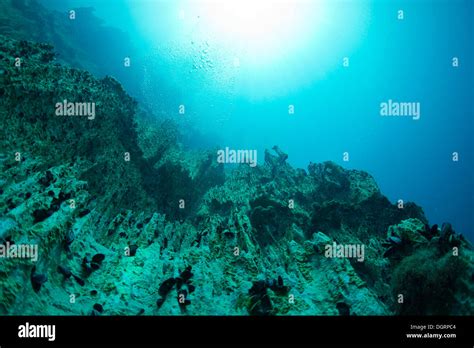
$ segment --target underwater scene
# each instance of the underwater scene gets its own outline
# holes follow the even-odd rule
[[[374,316],[427,315],[472,316],[474,312],[474,139],[473,2],[469,0],[354,1],[304,0],[0,0],[0,315],[119,316]]]

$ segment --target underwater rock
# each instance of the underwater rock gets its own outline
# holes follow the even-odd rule
[[[36,209],[38,210],[34,210],[33,213],[34,223],[37,223],[43,221],[53,214],[53,212],[52,210],[42,209]]]
[[[95,309],[92,309],[91,314],[89,315],[94,316],[100,316],[101,314],[100,312]]]
[[[403,315],[446,315],[454,311],[465,314],[473,312],[473,304],[469,301],[471,297],[472,287],[464,285],[468,277],[470,267],[468,260],[461,257],[454,257],[449,253],[439,255],[438,249],[425,246],[416,250],[410,255],[401,260],[395,267],[391,282],[392,294],[409,294],[401,305],[396,306],[396,313]],[[459,297],[464,297],[463,301]]]
[[[429,224],[425,224],[425,230],[421,233],[429,240],[430,240],[434,237],[439,235],[438,225],[436,224],[430,227]]]
[[[159,295],[165,298],[167,295],[175,285],[177,281],[176,282],[176,278],[168,278],[170,279],[165,280],[160,286],[158,291]]]
[[[332,162],[311,163],[306,170],[292,168],[284,151],[277,147],[265,153],[265,163],[252,168],[243,164],[227,172],[215,162],[212,151],[188,151],[180,142],[179,126],[170,121],[159,120],[152,112],[143,110],[113,78],[98,79],[89,73],[49,62],[51,48],[30,42],[21,42],[0,35],[0,90],[2,94],[0,113],[6,116],[0,129],[1,167],[0,186],[0,239],[12,241],[40,241],[40,255],[46,256],[43,273],[31,272],[16,260],[5,260],[0,273],[0,315],[34,314],[79,315],[86,313],[116,315],[154,314],[163,315],[386,315],[411,312],[405,307],[401,312],[394,302],[396,291],[421,291],[416,313],[440,312],[464,315],[474,313],[473,289],[469,286],[472,275],[472,246],[447,225],[430,227],[421,207],[409,202],[401,210],[381,193],[373,177],[362,171],[346,169]],[[52,102],[78,99],[85,95],[97,103],[96,120],[64,118],[59,121],[51,112]],[[324,257],[324,246],[333,243],[365,245],[366,258],[363,263]],[[89,295],[103,307],[91,307],[91,302],[65,305],[71,292]],[[28,66],[19,73],[8,59],[22,49],[28,58]],[[21,288],[28,277],[38,296],[28,296]],[[445,278],[466,286],[449,287],[453,292],[443,293]],[[459,258],[446,257],[451,246],[460,246]],[[23,161],[12,161],[12,155],[21,148]],[[123,161],[124,152],[130,152],[131,162]],[[123,257],[123,251],[128,245],[131,257]],[[443,296],[429,294],[431,289],[438,289]],[[417,274],[418,263],[427,274]],[[290,287],[296,301],[289,302]],[[185,200],[185,208],[179,208],[180,199]],[[47,280],[47,291],[39,291]],[[442,305],[445,297],[449,300],[449,306]]]
[[[276,152],[279,157],[279,159],[280,163],[281,163],[285,162],[288,158],[288,155],[282,151],[279,147],[275,145],[271,148]]]
[[[11,232],[12,233],[18,226],[18,225],[13,219],[6,217],[0,217],[0,242],[5,240]]]
[[[254,282],[248,292],[250,299],[248,310],[251,315],[265,316],[274,314],[274,307],[271,300],[267,290],[270,289],[276,294],[280,296],[288,295],[289,288],[283,284],[283,280],[281,276],[278,276],[277,280],[273,279],[259,280]]]
[[[332,244],[332,239],[323,233],[322,232],[318,232],[313,234],[313,238],[312,239],[315,251],[319,253],[323,253],[325,249],[325,245]]]
[[[81,278],[73,274],[72,275],[73,277],[77,283],[78,284],[81,286],[84,286],[85,285],[85,281]]]
[[[104,254],[98,253],[100,254],[95,254],[91,259],[89,256],[85,256],[82,260],[82,266],[86,273],[88,274],[95,270],[98,270],[102,264],[102,262],[105,258]]]
[[[66,279],[71,277],[72,276],[72,272],[67,268],[60,265],[59,267],[58,265],[58,272],[62,274]]]
[[[400,224],[391,226],[389,227],[387,237],[390,240],[400,240],[400,242],[394,244],[400,244],[404,243],[411,244],[423,243],[427,243],[428,241],[423,235],[422,233],[425,229],[423,222],[417,219],[406,219],[408,220],[403,220]]]
[[[161,308],[165,300],[164,298],[159,298],[156,302],[157,307],[160,308]]]
[[[350,306],[343,302],[338,302],[336,306],[339,313],[339,315],[344,316],[349,316],[350,314]]]
[[[440,238],[444,240],[449,240],[450,236],[451,236],[455,233],[450,223],[443,223],[442,226],[441,231]]]
[[[100,253],[99,254],[95,254],[92,258],[92,263],[100,264],[105,259],[105,255]]]
[[[30,278],[33,289],[35,292],[39,292],[42,286],[48,279],[46,275],[41,273],[37,273],[36,270],[36,266],[34,266],[31,271],[31,275]]]
[[[161,297],[157,300],[156,304],[158,308],[161,308],[163,305],[169,292],[175,287],[177,291],[177,299],[179,307],[182,313],[186,312],[186,307],[190,305],[191,301],[186,297],[191,293],[195,291],[195,286],[191,284],[190,280],[193,275],[191,272],[192,268],[191,266],[187,266],[184,271],[180,273],[179,277],[166,279],[159,287],[158,292]]]
[[[93,305],[93,309],[100,313],[103,313],[104,309],[103,311],[103,306],[100,304],[97,303]]]
[[[0,244],[5,244],[6,242],[10,242],[10,244],[14,244],[11,239],[11,235],[18,227],[18,225],[15,220],[12,219],[7,217],[0,217]]]
[[[283,280],[281,276],[278,276],[277,280],[273,280],[273,279],[267,281],[267,287],[279,295],[287,295],[289,291],[289,287],[288,287],[283,284]]]
[[[262,196],[255,199],[250,202],[251,209],[250,218],[251,225],[255,228],[255,237],[258,241],[260,245],[264,246],[280,239],[284,236],[293,222],[293,215],[290,209],[289,209],[281,203],[264,196]]]
[[[402,240],[398,237],[394,236],[390,236],[388,239],[390,243],[394,244],[395,245],[400,245],[402,244]]]
[[[187,282],[193,275],[193,273],[191,273],[192,268],[193,267],[189,266],[182,272],[181,271],[179,278],[184,282],[182,283],[187,283]]]
[[[39,182],[42,186],[47,187],[51,184],[54,179],[54,177],[50,170],[47,170],[45,174],[39,181]]]
[[[390,226],[388,229],[386,243],[382,244],[387,248],[382,256],[385,258],[389,258],[394,257],[400,259],[401,257],[411,253],[413,249],[418,247],[423,244],[428,242],[428,240],[425,236],[426,226],[423,222],[417,219],[408,219],[403,221],[399,224]]]
[[[85,210],[81,210],[78,214],[79,219],[80,218],[85,216],[90,213],[90,210],[88,209],[83,209]]]
[[[129,246],[129,256],[135,256],[138,249],[138,245],[134,244],[133,244]]]
[[[73,231],[69,231],[66,235],[64,242],[64,247],[66,251],[70,251],[70,247],[74,240],[75,240],[75,236]]]
[[[265,281],[261,280],[254,282],[248,293],[249,293],[251,300],[248,308],[249,314],[258,316],[262,316],[271,315],[273,311],[273,306],[270,298],[267,292],[267,285]]]

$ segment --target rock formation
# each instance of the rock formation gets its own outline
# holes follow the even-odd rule
[[[114,78],[97,79],[87,72],[56,64],[52,46],[0,37],[0,168],[0,244],[38,244],[38,262],[17,258],[0,258],[0,315],[319,315],[474,314],[472,246],[447,223],[441,228],[430,226],[419,205],[408,203],[401,209],[385,198],[369,173],[345,169],[331,162],[309,165],[307,170],[292,168],[286,161],[288,156],[277,147],[265,153],[265,162],[253,168],[243,163],[228,173],[216,160],[216,151],[186,151],[180,143],[178,129],[169,121],[160,121],[143,111]],[[96,118],[54,116],[54,104],[66,100],[96,103]],[[333,243],[364,245],[365,257],[363,262],[348,258],[327,258],[324,249]],[[21,67],[15,66],[15,58],[21,53]]]

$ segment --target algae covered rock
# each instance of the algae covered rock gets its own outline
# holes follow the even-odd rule
[[[388,237],[393,239],[398,238],[400,241],[400,243],[411,243],[415,244],[420,243],[427,243],[428,241],[421,233],[424,231],[425,227],[424,223],[417,219],[408,219],[402,221],[399,225],[390,226],[387,233]]]
[[[241,165],[227,172],[211,150],[187,150],[181,142],[177,126],[173,122],[158,120],[128,95],[117,80],[111,77],[99,79],[87,72],[55,64],[52,46],[0,37],[0,116],[3,122],[0,132],[0,246],[13,243],[38,246],[38,259],[3,258],[0,276],[0,313],[9,315],[30,314],[61,315],[386,315],[410,312],[410,304],[417,303],[416,313],[472,314],[472,286],[469,275],[472,264],[468,257],[471,246],[447,224],[440,229],[429,226],[421,208],[408,202],[402,210],[383,196],[373,178],[365,172],[346,169],[332,162],[310,164],[307,170],[292,168],[284,151],[276,146],[266,151],[264,164],[254,167]],[[55,105],[64,101],[95,102],[94,117],[60,117],[55,114]],[[363,258],[329,256],[325,251],[335,245],[363,249]],[[399,293],[404,293],[408,304],[399,307],[396,300]],[[17,52],[22,52],[23,64],[19,69],[14,63]],[[453,248],[457,248],[460,258],[452,259]],[[443,298],[448,299],[446,306],[436,307]],[[453,281],[457,286],[446,290]],[[438,291],[433,297],[429,289]]]
[[[472,251],[470,256],[462,255],[457,256],[450,253],[439,255],[436,249],[423,247],[401,261],[394,271],[392,281],[393,295],[403,295],[403,303],[395,307],[398,313],[406,315],[448,315],[455,312],[461,315],[471,315],[473,310],[472,293],[473,286],[468,280],[472,270],[469,259],[472,258]]]

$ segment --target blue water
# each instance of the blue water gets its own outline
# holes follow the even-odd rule
[[[158,117],[174,117],[188,136],[188,146],[246,149],[258,149],[259,163],[263,163],[263,149],[277,145],[289,154],[289,163],[305,169],[309,162],[332,160],[345,167],[364,170],[374,176],[382,191],[393,202],[401,199],[421,204],[431,224],[450,221],[456,230],[474,240],[473,222],[474,194],[473,90],[474,74],[472,69],[474,36],[473,2],[469,0],[423,1],[292,1],[299,19],[290,26],[277,25],[271,34],[262,34],[255,43],[251,29],[229,33],[225,22],[219,22],[222,28],[209,24],[209,5],[202,1],[169,1],[121,0],[99,1],[85,0],[63,1],[43,0],[43,5],[63,11],[80,6],[91,6],[106,25],[117,27],[129,35],[134,47],[130,53],[132,66],[124,70],[118,47],[110,48],[111,56],[110,64],[104,64],[102,74],[111,74],[124,84],[128,92],[150,108]],[[420,102],[421,112],[419,121],[408,117],[381,117],[379,104],[390,99],[402,102]],[[183,116],[178,113],[178,105],[184,105],[187,111]],[[459,67],[452,67],[452,57],[459,57]],[[243,2],[247,12],[254,10],[250,2]],[[452,161],[453,152],[459,153],[459,162]],[[405,11],[403,20],[397,18],[399,9]],[[288,114],[288,106],[294,105],[295,114]],[[343,57],[349,57],[349,66],[343,66]],[[349,161],[343,161],[343,152],[349,152]],[[94,47],[94,36],[86,39]],[[98,44],[106,50],[108,42]]]

